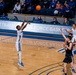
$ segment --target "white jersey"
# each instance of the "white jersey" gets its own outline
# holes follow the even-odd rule
[[[75,31],[72,27],[72,33],[73,35],[72,42],[75,42],[76,40],[76,29]]]
[[[72,28],[73,37],[76,37],[76,30],[75,30]]]
[[[21,30],[17,30],[17,34],[16,47],[17,51],[21,51],[22,49],[22,45],[21,41],[22,43],[23,31]]]
[[[21,30],[17,30],[17,38],[16,42],[21,42],[22,40],[23,35],[23,31]]]

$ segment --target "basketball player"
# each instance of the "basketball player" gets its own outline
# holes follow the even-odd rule
[[[17,37],[16,44],[16,48],[18,52],[18,65],[20,66],[24,66],[24,65],[21,60],[22,60],[22,51],[21,53],[22,47],[22,42],[21,44],[22,41],[23,31],[29,23],[26,23],[25,25],[25,19],[21,26],[17,25],[16,27],[17,31]]]
[[[71,68],[72,67],[74,72],[76,72],[75,66],[74,65],[73,58],[71,57],[73,57],[72,53],[73,47],[73,43],[71,42],[72,38],[71,34],[70,36],[69,34],[67,39],[66,37],[62,31],[62,29],[60,29],[63,37],[64,37],[65,41],[67,42],[63,45],[66,53],[65,52],[65,57],[63,61],[64,65],[64,74],[67,75],[67,67],[66,69],[67,64],[71,64]]]
[[[67,31],[65,32],[71,33],[72,31],[73,35],[72,41],[75,45],[76,43],[76,24],[73,24],[72,27],[72,29],[68,31],[69,30],[65,29]]]

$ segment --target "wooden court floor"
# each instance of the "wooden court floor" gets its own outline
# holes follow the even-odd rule
[[[64,54],[62,53],[58,53],[57,50],[61,48],[62,48],[62,42],[51,41],[39,40],[33,39],[29,39],[23,38],[23,42],[21,43],[23,43],[22,54],[22,60],[25,66],[23,67],[19,67],[17,64],[17,60],[18,62],[17,57],[18,59],[17,54],[17,52],[15,47],[15,43],[16,39],[15,37],[4,36],[0,36],[0,75],[62,75],[62,71],[61,71],[63,67],[62,64],[63,64],[62,61],[64,58]],[[75,75],[74,73],[73,75]]]

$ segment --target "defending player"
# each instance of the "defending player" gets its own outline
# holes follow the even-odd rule
[[[18,65],[20,66],[24,66],[24,65],[21,60],[22,60],[22,51],[21,53],[22,47],[22,45],[21,41],[22,43],[23,31],[29,23],[26,23],[25,25],[25,19],[21,26],[17,25],[16,27],[17,31],[17,37],[16,44],[16,48],[18,52]]]
[[[70,41],[72,40],[72,36],[70,34],[67,39],[66,37],[62,31],[62,27],[60,30],[61,30],[62,35],[64,38],[66,42],[64,45],[63,44],[66,54],[65,52],[65,57],[63,61],[64,65],[64,74],[67,75],[67,67],[66,69],[67,64],[71,64],[71,66],[74,70],[76,73],[76,70],[74,64],[72,56],[73,58],[72,54],[73,46],[73,43]]]

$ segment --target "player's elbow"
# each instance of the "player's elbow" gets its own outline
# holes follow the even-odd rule
[[[72,50],[72,48],[69,48],[69,50]]]

